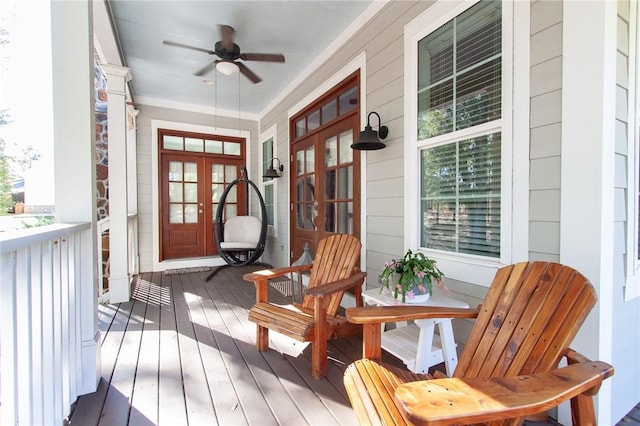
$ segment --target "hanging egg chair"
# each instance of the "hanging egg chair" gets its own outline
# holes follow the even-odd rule
[[[240,172],[240,177],[232,181],[225,189],[220,198],[215,217],[214,232],[218,253],[227,264],[215,269],[204,279],[208,281],[222,269],[226,267],[240,267],[257,263],[271,269],[271,265],[257,261],[263,253],[266,245],[267,227],[267,212],[263,197],[255,183],[248,179],[246,167],[242,166]],[[227,197],[233,188],[240,183],[246,185],[246,205],[248,211],[249,201],[249,189],[253,190],[259,202],[260,217],[245,215],[234,216],[223,220],[224,210]]]

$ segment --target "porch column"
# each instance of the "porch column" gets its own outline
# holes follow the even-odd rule
[[[598,303],[585,321],[571,346],[592,359],[612,362],[612,310],[614,266],[614,240],[615,136],[616,40],[617,2],[585,2],[563,1],[562,122],[561,185],[560,261],[581,271],[593,284],[598,295]],[[612,387],[613,380],[606,380],[599,391],[596,405],[598,424],[610,424]],[[570,411],[567,403],[559,408],[559,421],[563,424],[570,424]]]
[[[112,65],[101,65],[107,77],[108,148],[109,174],[108,182],[109,222],[109,261],[110,265],[109,282],[109,299],[111,303],[127,302],[130,298],[131,292],[129,268],[128,213],[127,152],[127,123],[126,86],[131,77],[129,68]]]
[[[81,240],[81,261],[77,268],[81,290],[78,314],[80,327],[82,380],[75,385],[79,395],[95,391],[101,373],[99,344],[100,336],[97,321],[97,297],[98,275],[97,271],[96,190],[94,93],[92,2],[66,2],[52,1],[51,6],[51,26],[53,113],[54,172],[55,180],[55,218],[57,222],[71,223],[76,222],[88,222],[92,224],[91,230],[83,233]]]

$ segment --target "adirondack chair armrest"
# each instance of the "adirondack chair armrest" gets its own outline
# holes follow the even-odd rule
[[[567,364],[570,365],[581,363],[587,363],[592,362],[591,360],[582,354],[568,347],[564,355],[567,360]],[[586,395],[593,396],[597,394],[599,390],[600,386],[598,385],[589,391],[584,393]]]
[[[503,378],[447,378],[412,382],[399,385],[395,392],[395,396],[410,420],[418,425],[435,425],[472,424],[528,416],[548,410],[569,399],[578,398],[595,387],[599,387],[603,380],[613,375],[613,367],[607,363],[596,361],[573,364],[547,373]]]
[[[301,272],[306,271],[311,269],[312,265],[307,263],[306,265],[292,266],[282,267],[278,268],[266,269],[244,274],[243,279],[250,282],[265,281],[285,275],[289,273]]]
[[[388,322],[395,322],[420,319],[447,318],[476,318],[478,314],[478,309],[470,308],[435,307],[415,306],[408,306],[382,306],[358,307],[348,308],[346,311],[346,317],[350,322],[360,324],[378,324]]]
[[[311,269],[312,265],[307,265],[291,266],[285,267],[261,270],[249,273],[243,275],[243,279],[246,281],[253,282],[256,288],[256,302],[267,302],[268,300],[267,284],[269,279],[272,279],[292,273],[306,271]]]
[[[576,351],[570,348],[568,348],[565,353],[564,356],[566,357],[567,361],[568,364],[572,364],[584,362],[591,362],[591,360],[587,358],[587,357]]]
[[[305,294],[308,295],[319,298],[324,298],[332,295],[340,291],[345,291],[356,286],[362,285],[366,276],[366,272],[357,272],[347,278],[337,281],[323,284],[315,286],[306,290]]]

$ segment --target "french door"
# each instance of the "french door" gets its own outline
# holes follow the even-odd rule
[[[219,200],[226,186],[239,176],[240,167],[243,163],[242,158],[171,153],[163,153],[161,157],[161,172],[160,221],[162,232],[160,260],[210,256],[217,254],[214,232],[214,219]],[[225,205],[225,218],[245,213],[246,208],[243,185],[236,185],[228,195]]]
[[[293,144],[291,169],[294,175],[291,180],[291,246],[290,261],[295,261],[301,254],[305,244],[309,244],[312,253],[315,253],[319,240],[333,233],[345,233],[360,237],[360,172],[359,157],[354,156],[354,152],[350,147],[358,130],[358,116],[354,114],[306,137],[301,138]]]

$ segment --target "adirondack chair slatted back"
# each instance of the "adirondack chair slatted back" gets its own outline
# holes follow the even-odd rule
[[[550,262],[524,262],[501,268],[497,273],[484,301],[454,373],[454,377],[499,377],[545,372],[555,368],[597,300],[593,287],[584,276],[570,267]]]
[[[324,284],[347,278],[352,274],[359,260],[361,245],[360,241],[353,235],[341,234],[336,234],[323,239],[319,243],[311,271],[308,286],[310,288],[320,284]],[[331,296],[327,310],[327,316],[335,316],[338,310],[344,292],[339,292]],[[309,296],[305,296],[301,304],[303,308],[309,309],[313,310],[313,298]]]

